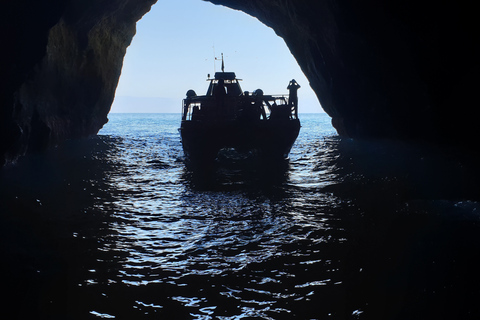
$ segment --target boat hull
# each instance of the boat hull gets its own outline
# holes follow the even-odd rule
[[[239,152],[254,152],[263,157],[271,159],[286,159],[299,133],[300,127],[300,121],[297,119],[279,119],[273,120],[258,121],[247,123],[240,121],[182,121],[181,128],[179,129],[185,155],[189,162],[203,165],[214,161],[219,151],[224,148],[233,148]]]

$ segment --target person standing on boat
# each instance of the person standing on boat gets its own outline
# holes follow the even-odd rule
[[[264,100],[264,94],[262,89],[257,89],[253,92],[253,96],[255,97],[254,107],[254,111],[256,115],[256,119],[261,119],[266,120],[267,118],[264,106],[263,104]]]
[[[192,102],[192,98],[196,97],[196,94],[194,90],[191,89],[187,91],[186,95],[186,99],[184,100],[184,104],[182,120],[186,120],[189,112],[190,107],[190,105]],[[190,112],[194,113],[193,112],[193,110],[190,110]]]
[[[292,79],[289,84],[287,88],[289,91],[289,104],[291,108],[294,112],[296,120],[298,117],[298,98],[297,91],[300,87],[300,85],[294,80],[296,79]]]
[[[223,79],[219,79],[216,85],[214,86],[213,91],[213,95],[215,102],[215,114],[217,117],[222,113],[224,106],[225,102],[226,92],[225,84]]]

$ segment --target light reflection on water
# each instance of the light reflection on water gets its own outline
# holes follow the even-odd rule
[[[227,319],[241,316],[277,318],[291,314],[292,310],[283,304],[311,301],[314,289],[321,286],[341,286],[341,279],[332,282],[333,275],[325,274],[304,278],[301,273],[316,270],[334,273],[334,261],[322,259],[321,247],[325,244],[346,241],[340,236],[341,228],[330,225],[330,215],[318,209],[335,207],[335,197],[331,195],[318,195],[314,193],[329,179],[325,172],[319,172],[320,179],[310,176],[308,180],[303,175],[304,168],[298,168],[297,182],[286,176],[281,183],[262,181],[268,185],[258,186],[256,168],[240,168],[254,171],[250,175],[236,167],[220,168],[218,176],[209,182],[208,188],[196,189],[181,162],[176,165],[150,170],[141,165],[118,171],[118,175],[110,177],[112,185],[116,185],[120,195],[109,209],[115,221],[110,225],[114,238],[112,242],[106,242],[102,250],[110,254],[116,250],[129,253],[122,261],[114,280],[127,286],[146,287],[154,285],[174,285],[176,294],[165,297],[169,304],[178,303],[191,314],[223,316]],[[282,170],[281,175],[293,175]],[[140,187],[143,191],[135,192]]]
[[[7,288],[12,286],[11,311],[18,318],[44,317],[54,319],[116,318],[121,319],[239,319],[244,318],[275,319],[423,319],[433,316],[440,319],[461,315],[463,319],[480,314],[477,304],[480,238],[477,170],[468,165],[468,161],[405,145],[349,141],[318,131],[318,120],[306,119],[288,165],[280,168],[259,167],[243,162],[225,162],[206,182],[184,169],[175,121],[156,118],[148,120],[165,129],[152,131],[145,119],[131,118],[125,132],[69,143],[45,156],[32,157],[2,173],[3,214],[1,228],[2,254],[9,263],[3,265]],[[26,302],[29,308],[16,307]]]

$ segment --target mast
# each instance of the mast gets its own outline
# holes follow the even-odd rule
[[[216,60],[220,60],[220,59],[215,56],[215,48],[213,45],[214,61],[213,59],[214,63],[214,72],[216,72],[216,66],[215,62]],[[223,53],[221,53],[221,59],[222,62],[221,67],[221,71],[224,72],[224,60]]]
[[[224,60],[223,53],[221,53],[221,57],[222,61],[221,68],[222,72],[224,72]]]

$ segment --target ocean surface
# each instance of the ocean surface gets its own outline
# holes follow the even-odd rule
[[[480,315],[480,186],[477,161],[446,148],[386,141],[357,141],[338,137],[325,114],[303,114],[301,132],[286,163],[260,166],[249,159],[219,157],[215,170],[207,176],[193,173],[186,169],[178,129],[181,116],[174,114],[109,114],[109,121],[96,137],[67,142],[45,154],[28,156],[0,171],[0,242],[3,316],[7,319],[405,319],[478,319]]]

